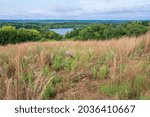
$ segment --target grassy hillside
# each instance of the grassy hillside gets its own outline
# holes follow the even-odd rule
[[[41,42],[18,44],[14,45],[0,46],[0,99],[150,99],[150,34],[146,34],[146,35],[134,38],[134,37],[131,38],[125,37],[118,40],[102,41],[95,41],[77,42],[70,41],[58,42]]]

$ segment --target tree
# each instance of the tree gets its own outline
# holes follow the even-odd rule
[[[4,45],[10,43],[14,43],[15,41],[15,39],[17,35],[16,28],[11,26],[4,26],[0,28],[0,44]]]
[[[58,40],[58,41],[63,39],[63,36],[54,32],[55,31],[48,31],[50,32],[46,32],[45,37],[47,39],[51,39]]]
[[[126,35],[129,36],[138,36],[147,32],[148,31],[148,27],[147,27],[143,25],[141,24],[143,23],[137,22],[132,22],[128,23],[124,29],[126,30],[124,30]]]
[[[79,35],[80,29],[75,29],[70,32],[67,32],[65,35],[66,40],[67,39],[71,38],[75,38]]]
[[[3,45],[8,44],[12,44],[28,41],[37,41],[41,39],[41,35],[39,31],[32,29],[16,29],[15,27],[9,26],[3,26],[5,27],[1,27],[0,30],[0,44]]]

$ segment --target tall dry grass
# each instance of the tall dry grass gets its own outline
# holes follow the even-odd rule
[[[108,41],[79,41],[45,42],[40,42],[17,44],[14,45],[0,46],[0,99],[8,100],[11,99],[46,99],[66,99],[92,99],[87,97],[90,95],[88,94],[93,95],[93,99],[101,99],[105,98],[114,99],[118,98],[117,94],[109,97],[102,91],[97,96],[97,89],[93,90],[92,86],[98,87],[102,84],[109,83],[114,83],[126,82],[130,81],[139,75],[144,75],[149,83],[150,79],[150,33],[140,37],[131,37],[133,38],[126,37],[116,40],[116,39]],[[146,95],[149,89],[145,87],[142,91],[142,95]],[[68,51],[72,57],[65,55]],[[87,90],[87,86],[92,89]],[[76,88],[82,86],[82,89]],[[88,83],[88,85],[84,85],[84,83]],[[71,94],[74,92],[76,94]]]

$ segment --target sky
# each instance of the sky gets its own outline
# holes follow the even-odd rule
[[[149,20],[150,18],[150,0],[0,0],[0,19],[67,19],[86,20]]]

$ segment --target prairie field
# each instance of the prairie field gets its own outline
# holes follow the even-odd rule
[[[4,46],[0,46],[0,99],[5,100],[49,100],[53,99],[58,100],[95,100],[114,99],[112,100],[121,99],[125,99],[130,100],[134,99],[143,100],[150,99],[150,34],[148,33],[144,35],[139,37],[124,37],[119,39],[115,39],[106,41],[75,41],[41,42],[28,42],[20,44],[8,45]]]

